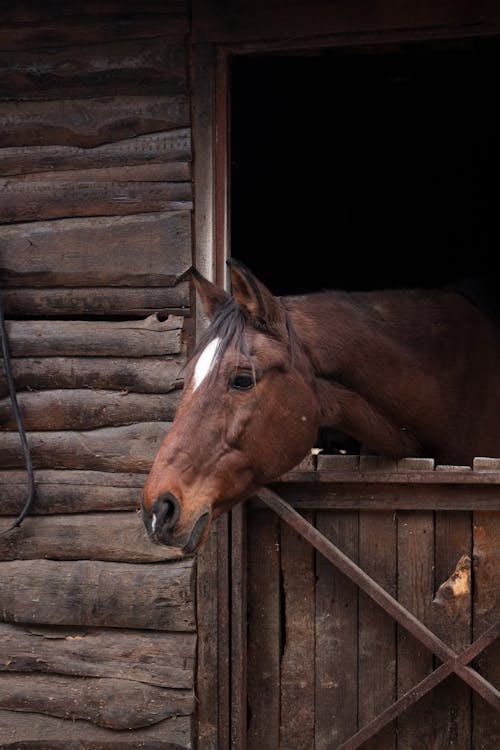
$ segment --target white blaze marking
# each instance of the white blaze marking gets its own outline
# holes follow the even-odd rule
[[[193,390],[196,390],[211,371],[217,351],[220,342],[220,338],[216,337],[209,343],[201,353],[196,363],[194,371],[193,382]]]
[[[155,532],[157,521],[155,514],[152,514],[152,523],[151,528],[153,533]]]

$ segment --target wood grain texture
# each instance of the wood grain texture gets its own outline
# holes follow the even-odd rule
[[[186,716],[172,717],[150,727],[137,730],[133,732],[121,732],[96,726],[89,722],[81,720],[66,720],[34,713],[4,710],[0,710],[0,747],[5,750],[79,750],[83,747],[87,750],[149,750],[191,750],[193,741],[193,727],[192,719]]]
[[[12,359],[12,366],[14,381],[19,392],[26,390],[79,389],[83,388],[106,389],[144,393],[167,393],[182,386],[183,369],[187,360],[182,354],[175,357],[164,357],[132,358],[124,356],[117,357],[87,357],[89,356],[35,358],[29,357]],[[8,393],[7,385],[3,366],[0,370],[0,396],[5,397]]]
[[[171,631],[195,631],[193,564],[190,560],[149,566],[144,565],[93,561],[63,562],[46,560],[26,561],[0,562],[0,621],[102,627],[137,628]]]
[[[104,513],[78,513],[66,515],[31,516],[26,519],[21,526],[6,535],[0,536],[0,560],[33,560],[40,559],[63,560],[92,560],[139,563],[154,563],[179,558],[178,550],[153,544],[148,538],[141,516],[138,512],[111,512]],[[4,526],[9,522],[6,518]]]
[[[18,176],[22,174],[38,174],[65,170],[96,169],[133,166],[151,164],[161,165],[168,179],[187,179],[189,172],[188,162],[191,158],[191,128],[180,128],[172,130],[147,134],[88,148],[61,145],[21,147],[9,147],[0,149],[0,176]]]
[[[480,511],[475,511],[473,518],[474,595],[473,600],[474,611],[473,628],[474,639],[478,638],[486,629],[500,619],[500,593],[498,583],[500,568],[500,513],[496,512],[487,513]],[[474,696],[473,710],[474,720],[473,743],[479,748],[496,748],[500,743],[500,713],[496,711],[479,697]],[[500,641],[497,641],[481,654],[475,662],[475,668],[498,688],[500,683]]]
[[[90,99],[64,99],[34,102],[10,101],[3,103],[0,121],[0,147],[41,146],[58,145],[82,147],[92,147],[149,133],[187,127],[190,121],[188,96],[182,95],[162,95],[152,96],[112,96]]]
[[[191,251],[190,247],[191,227],[189,212],[172,212],[161,214],[147,214],[118,217],[98,217],[91,219],[70,219],[53,222],[39,222],[0,227],[0,267],[4,286],[28,286],[32,287],[63,286],[91,287],[98,286],[171,286],[191,265]]]
[[[183,181],[169,181],[169,169],[154,165],[146,167],[113,168],[98,170],[84,170],[17,177],[0,178],[0,220],[3,224],[85,216],[130,215],[136,213],[192,209],[192,191],[188,173]],[[175,171],[174,176],[179,176],[188,169],[184,168]]]
[[[119,321],[64,321],[52,320],[9,321],[6,325],[10,351],[13,357],[25,356],[32,357],[73,356],[81,354],[106,357],[111,356],[159,356],[180,353],[183,318],[179,316],[170,316],[164,321],[154,314],[143,320]]]
[[[126,472],[148,472],[171,423],[152,422],[119,427],[111,427],[81,432],[70,431],[58,432],[32,432],[27,435],[28,444],[30,448],[34,468],[50,469],[55,468]],[[4,468],[20,468],[24,466],[24,459],[18,435],[12,432],[2,432],[0,436],[0,450],[2,454],[2,464]]]
[[[141,15],[135,9],[114,1],[76,3],[72,1],[65,4],[64,8],[51,0],[43,3],[28,0],[19,7],[9,2],[2,10],[0,30],[0,49],[7,50],[39,49],[45,47],[52,48],[57,47],[70,48],[118,40],[137,39],[152,39],[170,34],[186,34],[189,30],[189,17],[186,0],[169,0],[165,2],[150,0],[141,4]]]
[[[394,620],[369,598],[363,592],[359,592],[358,677],[358,722],[360,729],[396,700],[396,677],[397,671],[396,648],[396,626]],[[397,525],[395,515],[392,511],[367,511],[359,513],[359,566],[392,595],[396,597],[397,585]],[[381,732],[373,739],[367,742],[365,750],[393,750],[397,747],[393,724]]]
[[[23,673],[51,673],[71,676],[112,678],[135,681],[166,688],[192,689],[194,684],[196,651],[196,633],[168,633],[152,630],[102,629],[79,626],[72,628],[0,623],[0,671]]]
[[[0,673],[0,708],[21,712],[32,712],[72,720],[84,720],[101,727],[118,730],[132,730],[156,724],[171,716],[190,715],[194,710],[194,695],[192,691],[157,687],[126,679],[80,677],[40,674],[25,675]]]
[[[332,746],[339,745],[353,734],[357,728],[358,602],[358,591],[355,585],[318,553],[316,557],[316,594],[315,703],[316,707],[315,746],[316,750],[329,750]],[[318,512],[316,527],[356,563],[358,554],[358,519],[356,511],[343,511],[332,513]]]
[[[64,50],[39,48],[28,52],[0,51],[0,95],[2,99],[42,100],[67,99],[116,95],[134,96],[142,94],[146,91],[151,95],[175,95],[186,93],[186,52],[182,35],[155,39],[120,42],[111,42],[101,45],[82,45]]]
[[[281,717],[279,746],[282,750],[299,747],[303,750],[314,750],[315,702],[314,698],[315,670],[314,656],[315,652],[315,557],[313,547],[289,527],[282,525],[281,532],[281,564],[284,598],[284,610],[283,614],[285,633],[282,650],[280,683],[281,689],[280,712]],[[306,514],[307,521],[313,522],[313,514]]]
[[[434,533],[432,512],[418,511],[406,511],[398,513],[398,601],[426,625],[430,626],[432,622],[432,602],[434,590]],[[399,626],[398,630],[397,673],[398,698],[433,670],[433,656],[424,646],[404,629]],[[432,723],[424,719],[433,709],[433,694],[427,696],[406,711],[397,721],[398,750],[412,750],[416,747],[432,747],[434,731]]]
[[[17,398],[25,429],[30,431],[89,430],[111,426],[120,426],[133,423],[140,417],[142,421],[172,421],[178,404],[180,392],[174,391],[167,394],[137,394],[125,391],[108,391],[85,389],[64,389],[60,390],[18,393]],[[0,429],[9,430],[17,430],[17,425],[13,414],[10,399],[0,399]]]
[[[28,288],[16,288],[3,291],[2,298],[6,317],[52,317],[79,316],[87,318],[112,316],[143,317],[156,313],[189,315],[190,307],[189,286],[188,282],[179,282],[175,287],[117,288],[109,287],[32,289]]]
[[[276,750],[279,746],[280,705],[281,611],[280,586],[280,526],[279,519],[268,511],[258,511],[249,515],[248,522],[249,537],[248,556],[248,655],[249,674],[248,695],[249,717],[247,743],[249,750]]]
[[[145,478],[144,474],[124,473],[109,471],[80,471],[44,469],[36,471],[36,495],[34,509],[35,514],[83,513],[97,511],[136,510],[140,505]],[[28,492],[26,469],[20,470],[13,469],[0,471],[0,515],[18,515],[24,506]]]

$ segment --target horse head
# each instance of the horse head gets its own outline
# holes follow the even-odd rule
[[[183,554],[192,552],[206,539],[212,520],[252,494],[260,487],[296,465],[313,445],[318,426],[318,409],[313,382],[313,374],[307,356],[296,339],[283,304],[241,263],[231,260],[229,264],[233,294],[227,293],[193,270],[193,279],[210,324],[186,368],[184,390],[172,425],[155,459],[145,486],[142,507],[145,525],[152,541],[178,548]]]

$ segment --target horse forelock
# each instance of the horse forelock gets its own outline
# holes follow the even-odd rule
[[[246,319],[242,311],[233,298],[229,298],[217,310],[209,326],[194,350],[189,362],[196,361],[195,370],[202,357],[208,352],[206,372],[202,379],[214,377],[217,373],[225,353],[230,346],[234,347],[251,361],[251,357],[247,347],[244,334],[246,325]],[[195,378],[195,388],[200,383]]]
[[[241,308],[231,296],[217,310],[208,328],[201,338],[187,363],[196,362],[194,370],[194,384],[195,390],[201,382],[207,378],[211,379],[217,375],[223,358],[227,350],[232,346],[247,359],[250,364],[255,380],[256,374],[253,359],[245,337],[245,332],[248,321]],[[285,311],[286,328],[290,350],[290,357],[292,364],[296,340],[295,331],[289,318]],[[199,364],[198,376],[195,372]],[[269,335],[274,338],[272,332],[268,331]]]

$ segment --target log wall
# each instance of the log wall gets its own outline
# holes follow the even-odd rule
[[[33,515],[18,529],[0,539],[0,747],[105,748],[185,748],[193,746],[194,685],[196,641],[193,564],[171,560],[173,552],[150,545],[137,512],[146,471],[175,413],[191,329],[189,285],[180,278],[191,265],[191,131],[187,49],[188,9],[184,0],[148,0],[137,5],[115,1],[53,3],[3,3],[0,12],[0,280],[19,402],[35,467],[37,497]],[[0,526],[6,528],[25,503],[27,487],[22,451],[7,391],[4,368],[0,365]]]

